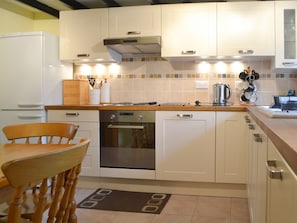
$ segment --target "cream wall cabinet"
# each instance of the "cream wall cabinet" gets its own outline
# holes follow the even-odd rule
[[[295,1],[275,1],[275,10],[276,42],[276,57],[275,66],[278,68],[297,68],[297,33],[296,29],[297,25],[297,5]]]
[[[153,6],[143,6],[121,7],[109,8],[109,21],[108,19],[109,27],[109,38],[126,37],[151,36],[161,36],[161,9],[160,5],[155,5]]]
[[[209,56],[216,56],[216,3],[199,3],[197,4],[184,4],[162,5],[162,48],[161,53],[162,57],[186,57]]]
[[[108,9],[89,9],[85,10],[62,11],[60,14],[60,59],[73,61],[81,59],[88,59],[95,60],[95,59],[108,61],[113,59],[109,53],[108,49],[103,43],[103,39],[108,37]]]
[[[215,112],[171,111],[156,111],[156,179],[161,180],[193,181],[194,182],[215,182]]]
[[[217,3],[217,42],[218,56],[275,56],[275,40],[274,17],[274,1],[268,1],[266,2],[235,2]]]
[[[216,112],[216,182],[221,183],[240,183],[245,184],[247,181],[247,143],[245,142],[246,136],[246,131],[244,118],[247,114],[244,112]]]
[[[248,134],[247,136],[249,141],[248,144],[248,181],[247,185],[248,195],[249,208],[250,212],[250,219],[251,223],[261,223],[266,222],[267,196],[267,175],[266,171],[267,149],[267,141],[268,139],[265,133],[259,128],[257,124],[253,122],[251,118],[246,118],[248,129]]]
[[[81,175],[86,176],[100,176],[99,169],[100,171],[99,164],[99,146],[100,148],[99,139],[99,111],[91,110],[93,111],[77,110],[47,110],[47,121],[52,122],[70,122],[78,124],[79,128],[77,133],[73,141],[74,143],[78,143],[80,139],[85,138],[90,138],[90,144],[86,155],[83,161],[81,171]]]
[[[281,222],[292,223],[296,223],[297,216],[296,212],[297,208],[297,178],[295,174],[291,169],[278,151],[274,144],[268,139],[268,162],[267,166],[269,166],[268,195],[268,216],[267,223],[277,223]],[[273,169],[274,173],[271,173]]]

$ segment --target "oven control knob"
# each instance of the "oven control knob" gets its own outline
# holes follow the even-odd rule
[[[142,121],[143,119],[143,115],[139,115],[138,118],[139,121]]]
[[[113,114],[110,116],[110,120],[113,120],[117,117],[115,116],[117,115]]]

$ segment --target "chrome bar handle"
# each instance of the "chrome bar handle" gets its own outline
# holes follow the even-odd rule
[[[83,57],[89,57],[91,55],[87,53],[83,53],[85,54],[77,54],[77,57],[80,57],[78,58]]]
[[[193,118],[193,114],[177,114],[177,117],[180,118]]]
[[[249,129],[251,130],[255,130],[255,128],[253,124],[248,124]]]
[[[78,117],[79,116],[79,112],[66,112],[66,116],[74,116]]]
[[[243,117],[245,118],[246,123],[251,123],[251,121],[248,116]]]
[[[268,174],[271,179],[276,179],[283,180],[283,172],[282,168],[281,170],[275,170],[270,167],[272,167],[277,168],[276,161],[277,160],[267,160],[266,165],[266,169],[267,167]]]
[[[239,55],[240,54],[247,55],[253,54],[255,52],[252,50],[247,49],[243,50],[238,50]]]
[[[130,35],[139,35],[142,33],[138,31],[129,31],[125,34]]]
[[[297,62],[283,62],[282,64],[285,66],[290,66],[297,65]]]
[[[185,51],[181,51],[181,54],[186,55],[192,55],[196,54],[196,51],[194,50],[189,50]]]
[[[141,126],[135,125],[118,125],[110,124],[109,123],[108,128],[115,129],[144,129],[144,127],[142,124]]]
[[[253,134],[254,138],[254,141],[257,142],[263,142],[262,137],[261,138],[260,134]]]

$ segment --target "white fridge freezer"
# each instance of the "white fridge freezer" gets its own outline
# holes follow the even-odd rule
[[[3,126],[13,124],[46,121],[44,105],[62,104],[62,79],[72,79],[73,74],[72,65],[63,63],[59,60],[59,41],[58,37],[44,32],[27,32],[25,33],[16,33],[0,35],[0,126],[1,130],[0,139],[0,143],[5,143],[6,141],[2,131]]]

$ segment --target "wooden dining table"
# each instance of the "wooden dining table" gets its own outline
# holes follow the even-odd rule
[[[74,144],[0,144],[0,167],[6,162],[15,160],[25,158],[32,156],[44,154],[49,153],[53,151],[60,150],[64,149],[73,145]],[[9,183],[2,172],[1,168],[0,170],[0,188],[8,185]]]

